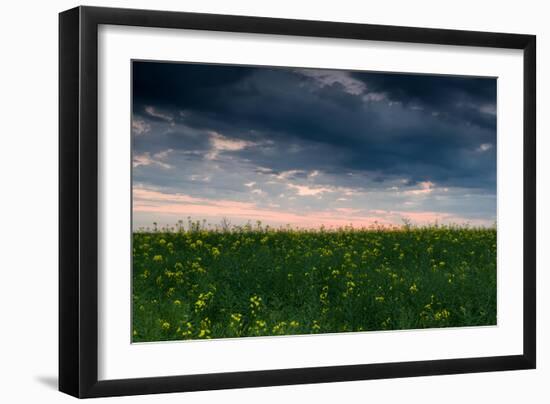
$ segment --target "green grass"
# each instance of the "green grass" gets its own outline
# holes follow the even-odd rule
[[[226,231],[207,230],[196,225],[189,230],[137,232],[133,233],[133,342],[192,339],[386,330],[492,325],[496,324],[496,228],[440,227],[356,230],[349,228],[332,231],[273,230],[247,226]]]

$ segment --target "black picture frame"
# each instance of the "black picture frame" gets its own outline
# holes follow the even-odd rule
[[[495,371],[536,368],[536,152],[536,36],[528,35],[450,30],[271,18],[109,8],[77,7],[59,14],[59,270],[59,390],[79,398],[283,385]],[[98,28],[100,24],[217,31],[432,44],[518,49],[523,51],[524,68],[523,111],[524,170],[523,209],[523,354],[506,356],[288,369],[98,381],[98,221]]]

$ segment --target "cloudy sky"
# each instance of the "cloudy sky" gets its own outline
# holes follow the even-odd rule
[[[352,224],[357,227],[379,224],[402,224],[404,217],[416,224],[445,223],[492,225],[496,219],[496,79],[292,68],[252,67],[177,63],[133,62],[133,228],[174,224],[189,217],[216,225],[225,217],[235,225],[260,220],[266,224],[314,228],[323,225],[328,227]]]

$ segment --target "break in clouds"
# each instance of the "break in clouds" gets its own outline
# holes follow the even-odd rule
[[[252,67],[175,63],[133,62],[133,226],[172,225],[189,217],[217,224],[225,217],[235,225],[260,220],[266,224],[305,227],[384,224],[401,224],[404,218],[418,224],[451,223],[491,226],[496,221],[496,79],[291,68]]]

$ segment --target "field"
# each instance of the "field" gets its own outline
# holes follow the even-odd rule
[[[492,325],[496,324],[496,229],[436,226],[419,228],[407,226],[394,229],[366,229],[312,230],[272,229],[258,225],[212,230],[195,223],[188,229],[140,231],[133,233],[133,342],[342,332]]]

